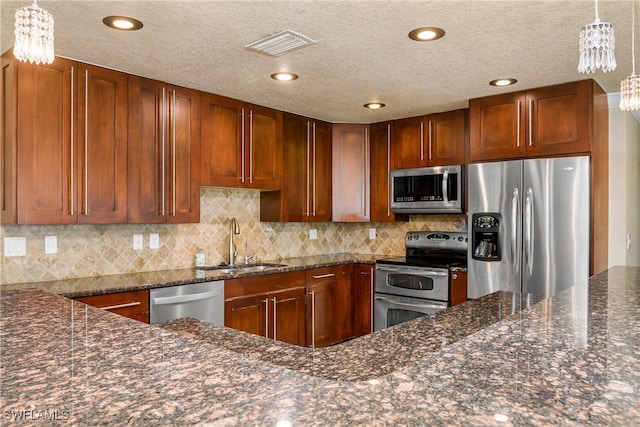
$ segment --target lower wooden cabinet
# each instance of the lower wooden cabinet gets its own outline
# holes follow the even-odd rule
[[[354,267],[353,280],[353,333],[354,337],[362,336],[373,332],[373,320],[374,280],[374,266],[367,264],[356,264]]]
[[[455,271],[455,270],[451,272],[450,285],[450,300],[451,298],[450,306],[452,306],[466,302],[467,302],[467,271]]]
[[[108,294],[76,298],[75,300],[92,306],[146,323],[149,323],[149,294],[148,290],[140,290],[136,291],[131,291]]]

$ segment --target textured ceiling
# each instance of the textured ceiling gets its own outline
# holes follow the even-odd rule
[[[55,54],[271,107],[333,122],[356,122],[367,123],[466,107],[470,98],[594,77],[608,93],[618,92],[620,80],[631,73],[631,1],[599,1],[600,19],[615,24],[617,69],[612,73],[577,74],[578,36],[581,26],[595,21],[594,1],[177,1],[68,1],[40,0],[39,5],[52,13],[55,20]],[[314,45],[274,58],[245,49],[246,44],[284,29],[291,29],[318,41]],[[1,0],[1,47],[3,52],[13,46],[13,17],[16,7],[30,4],[31,0],[17,2]],[[102,18],[109,15],[132,16],[144,22],[144,28],[136,32],[115,31],[103,25]],[[415,42],[406,37],[410,30],[422,26],[439,26],[447,32],[443,39],[429,43]],[[269,76],[276,71],[290,71],[301,75],[298,80],[286,83],[273,81]],[[495,88],[488,85],[489,80],[502,77],[515,77],[519,83],[509,88]],[[387,107],[376,111],[365,110],[361,105],[372,101],[384,102]]]

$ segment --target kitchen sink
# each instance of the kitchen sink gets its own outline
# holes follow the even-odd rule
[[[262,271],[268,269],[279,267],[283,267],[287,264],[265,263],[253,263],[249,264],[237,264],[232,266],[226,265],[210,266],[200,267],[196,267],[197,270],[212,271],[223,273],[230,273],[248,271]]]

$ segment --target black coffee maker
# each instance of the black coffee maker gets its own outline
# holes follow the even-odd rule
[[[499,213],[486,212],[482,213],[477,213],[472,215],[472,258],[476,260],[491,262],[492,261],[501,261],[501,250],[499,240],[499,229],[502,218]]]

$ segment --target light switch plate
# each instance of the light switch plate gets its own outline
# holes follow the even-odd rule
[[[56,254],[58,253],[57,242],[57,236],[45,236],[45,254]]]
[[[376,238],[376,229],[374,228],[369,228],[369,239],[371,240],[375,240]]]
[[[143,246],[143,235],[141,234],[134,234],[133,239],[133,250],[142,250]]]
[[[4,256],[7,257],[22,256],[26,256],[26,237],[4,237]]]
[[[311,240],[316,240],[317,238],[317,229],[310,229],[309,234],[310,241]]]
[[[149,235],[149,241],[150,249],[158,249],[159,247],[159,234],[157,233],[153,233]]]

